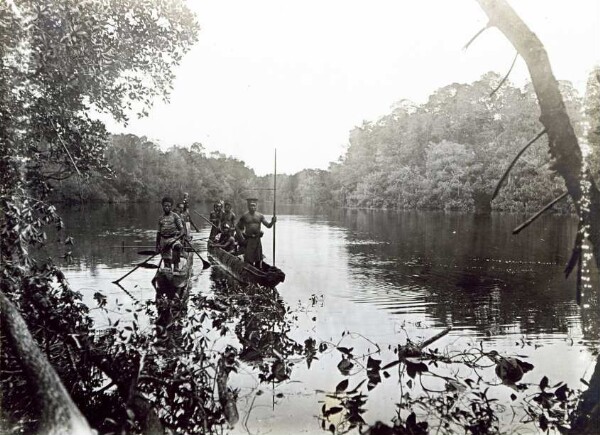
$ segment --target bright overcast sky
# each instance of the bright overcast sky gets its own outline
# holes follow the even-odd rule
[[[158,141],[164,147],[201,142],[208,151],[219,151],[243,160],[260,175],[272,172],[273,148],[278,150],[278,172],[293,173],[305,168],[327,168],[329,162],[337,160],[347,146],[349,131],[364,120],[374,120],[390,111],[395,102],[404,99],[422,102],[437,88],[455,82],[472,82],[490,69],[505,74],[514,56],[514,50],[499,31],[492,29],[482,34],[466,52],[461,48],[487,21],[475,0],[289,0],[252,1],[246,0],[191,0],[190,5],[196,11],[201,28],[198,42],[186,56],[179,68],[169,104],[157,104],[146,119],[133,119],[126,128],[111,123],[111,131],[145,135]],[[590,69],[600,62],[600,0],[512,0],[511,4],[546,46],[557,79],[571,80],[582,92]],[[522,84],[527,74],[524,62],[519,59],[511,76],[513,83]]]

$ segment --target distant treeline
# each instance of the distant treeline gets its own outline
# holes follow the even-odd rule
[[[255,178],[254,171],[247,167],[242,161],[214,152],[207,155],[201,144],[195,143],[190,148],[175,146],[164,152],[154,143],[143,137],[128,134],[113,136],[105,151],[107,162],[112,172],[110,175],[93,173],[81,177],[75,176],[59,182],[56,186],[55,199],[66,202],[151,202],[158,201],[166,194],[181,199],[183,192],[189,192],[193,199],[210,199],[225,198],[236,199],[243,198],[246,189]]]
[[[502,79],[496,73],[487,73],[474,83],[449,85],[434,92],[426,103],[419,105],[403,100],[387,115],[374,122],[365,122],[351,131],[347,152],[327,170],[306,169],[293,175],[278,175],[278,199],[281,203],[354,207],[401,209],[490,210],[521,211],[531,211],[539,208],[565,191],[563,180],[553,173],[545,135],[530,147],[514,167],[498,197],[490,204],[491,195],[504,170],[521,148],[542,130],[536,96],[530,85],[521,90],[507,82],[491,95]],[[252,193],[265,200],[272,199],[273,175],[259,177],[241,161],[218,153],[206,154],[201,144],[161,151],[156,144],[133,135],[115,135],[105,154],[113,173],[111,177],[92,175],[86,179],[74,178],[58,183],[56,199],[70,201],[123,202],[157,201],[166,191],[177,197],[187,190],[196,199],[211,200],[225,198],[237,201]],[[598,83],[591,79],[584,99],[569,82],[560,82],[561,89],[576,132],[582,138],[584,122],[590,127],[587,137],[595,156],[591,159],[593,172],[598,173],[598,121],[593,117],[598,111]],[[567,212],[570,206],[566,201],[554,207]]]

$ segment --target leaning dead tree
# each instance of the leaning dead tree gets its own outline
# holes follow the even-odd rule
[[[584,217],[589,229],[589,238],[595,257],[596,265],[600,267],[600,193],[591,176],[586,177],[589,182],[589,211],[587,207],[582,186],[582,178],[584,167],[582,152],[569,117],[546,51],[544,45],[515,12],[505,0],[476,0],[489,18],[488,28],[495,27],[501,31],[516,49],[518,53],[526,62],[541,110],[540,121],[543,125],[548,138],[549,152],[552,158],[552,168],[563,178],[569,195],[572,199],[580,217]]]
[[[30,333],[26,324],[17,309],[4,293],[0,291],[0,324],[2,324],[3,331],[16,354],[30,384],[35,392],[39,418],[36,430],[41,434],[57,435],[70,433],[86,435],[94,433],[68,393],[58,375],[45,356],[40,350]]]
[[[569,117],[556,79],[552,71],[547,53],[542,43],[514,11],[505,0],[476,0],[489,18],[488,27],[496,27],[501,31],[516,49],[518,53],[526,62],[538,100],[541,112],[540,119],[548,138],[549,152],[553,160],[552,168],[564,179],[568,194],[572,199],[580,219],[580,227],[571,259],[567,267],[567,271],[573,268],[575,263],[579,263],[578,282],[579,287],[583,252],[581,247],[585,235],[591,245],[597,266],[600,270],[600,192],[585,167],[581,149]],[[600,424],[600,357],[596,364],[596,369],[576,411],[571,417],[573,434],[596,434]],[[580,295],[578,287],[578,299]]]

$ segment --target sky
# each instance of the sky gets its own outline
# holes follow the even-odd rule
[[[462,46],[488,21],[475,0],[210,0],[190,0],[188,4],[196,13],[201,28],[198,41],[176,69],[176,78],[169,104],[156,103],[146,118],[138,119],[134,116],[127,127],[108,121],[109,130],[115,133],[131,133],[156,140],[164,150],[174,144],[187,146],[200,141],[208,152],[217,151],[242,160],[259,175],[273,172],[273,149],[277,149],[277,173],[294,173],[306,168],[325,169],[346,151],[350,130],[366,121],[373,121],[390,112],[395,104],[404,98],[422,104],[436,89],[455,82],[470,83],[489,70],[504,74],[511,64],[515,50],[497,29],[488,29],[465,51]],[[583,93],[591,67],[600,63],[600,0],[511,0],[511,5],[546,46],[556,78],[570,81]],[[528,77],[524,60],[518,59],[509,79],[521,86]]]

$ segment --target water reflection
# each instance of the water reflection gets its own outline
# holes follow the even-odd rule
[[[259,379],[263,382],[282,382],[290,378],[292,365],[288,360],[304,353],[304,347],[292,339],[288,335],[294,325],[289,311],[276,289],[270,289],[252,285],[245,285],[238,282],[218,267],[212,267],[211,271],[212,293],[211,298],[200,298],[195,301],[199,306],[208,307],[212,310],[211,314],[213,325],[218,328],[233,320],[235,324],[233,330],[241,348],[239,352],[239,358],[246,363],[259,370]]]
[[[343,210],[331,214],[346,229],[346,244],[354,277],[365,290],[352,296],[359,302],[380,305],[396,314],[426,312],[440,324],[452,324],[456,327],[474,327],[483,335],[509,333],[525,334],[536,333],[570,333],[580,311],[574,297],[572,282],[563,280],[562,269],[576,230],[576,222],[568,218],[549,217],[536,226],[528,228],[528,232],[512,236],[511,231],[521,219],[517,216],[428,213],[395,213]]]
[[[332,347],[321,353],[320,343],[337,341],[343,331],[357,332],[390,349],[409,336],[429,336],[429,329],[451,325],[455,328],[441,348],[465,336],[507,352],[526,353],[536,368],[528,381],[537,383],[544,374],[554,381],[565,380],[574,387],[591,360],[580,340],[597,341],[599,328],[597,302],[591,301],[589,309],[576,306],[573,281],[565,281],[562,270],[568,258],[576,229],[576,220],[567,217],[547,216],[516,237],[510,231],[522,221],[521,216],[505,215],[478,216],[462,214],[405,212],[396,213],[347,210],[287,210],[282,207],[277,234],[277,261],[288,277],[275,293],[242,286],[216,266],[202,273],[197,266],[186,317],[206,313],[206,322],[227,343],[237,348],[236,360],[241,363],[240,373],[232,373],[229,383],[240,390],[240,420],[247,422],[250,412],[259,431],[270,429],[275,433],[290,433],[290,415],[298,416],[298,429],[309,431],[315,426],[315,390],[331,390],[344,379],[338,368],[342,355]],[[118,245],[152,245],[160,204],[106,207],[63,214],[76,243],[72,250],[76,262],[66,270],[73,288],[89,293],[114,288],[110,281],[127,272],[130,265],[142,261],[134,249],[122,251]],[[370,395],[365,421],[388,420],[393,414],[398,396],[396,379],[388,380],[383,376]],[[155,299],[150,282],[153,272],[139,271],[121,282],[129,293],[142,300]],[[170,325],[174,314],[167,311],[160,323]],[[308,301],[316,295],[325,302],[313,307]],[[200,238],[208,234],[208,227],[200,221]],[[271,385],[273,397],[258,396],[258,391],[267,391]],[[262,244],[270,246],[272,233],[267,231]],[[376,357],[386,363],[392,360],[390,353]],[[529,340],[547,347],[527,346]],[[123,291],[114,290],[118,298],[126,297]],[[296,309],[299,300],[309,308]],[[361,355],[373,344],[365,343]],[[272,411],[271,402],[277,402],[277,411]],[[349,349],[358,345],[341,343]],[[197,245],[204,256],[204,244]],[[253,374],[249,381],[246,369]]]

